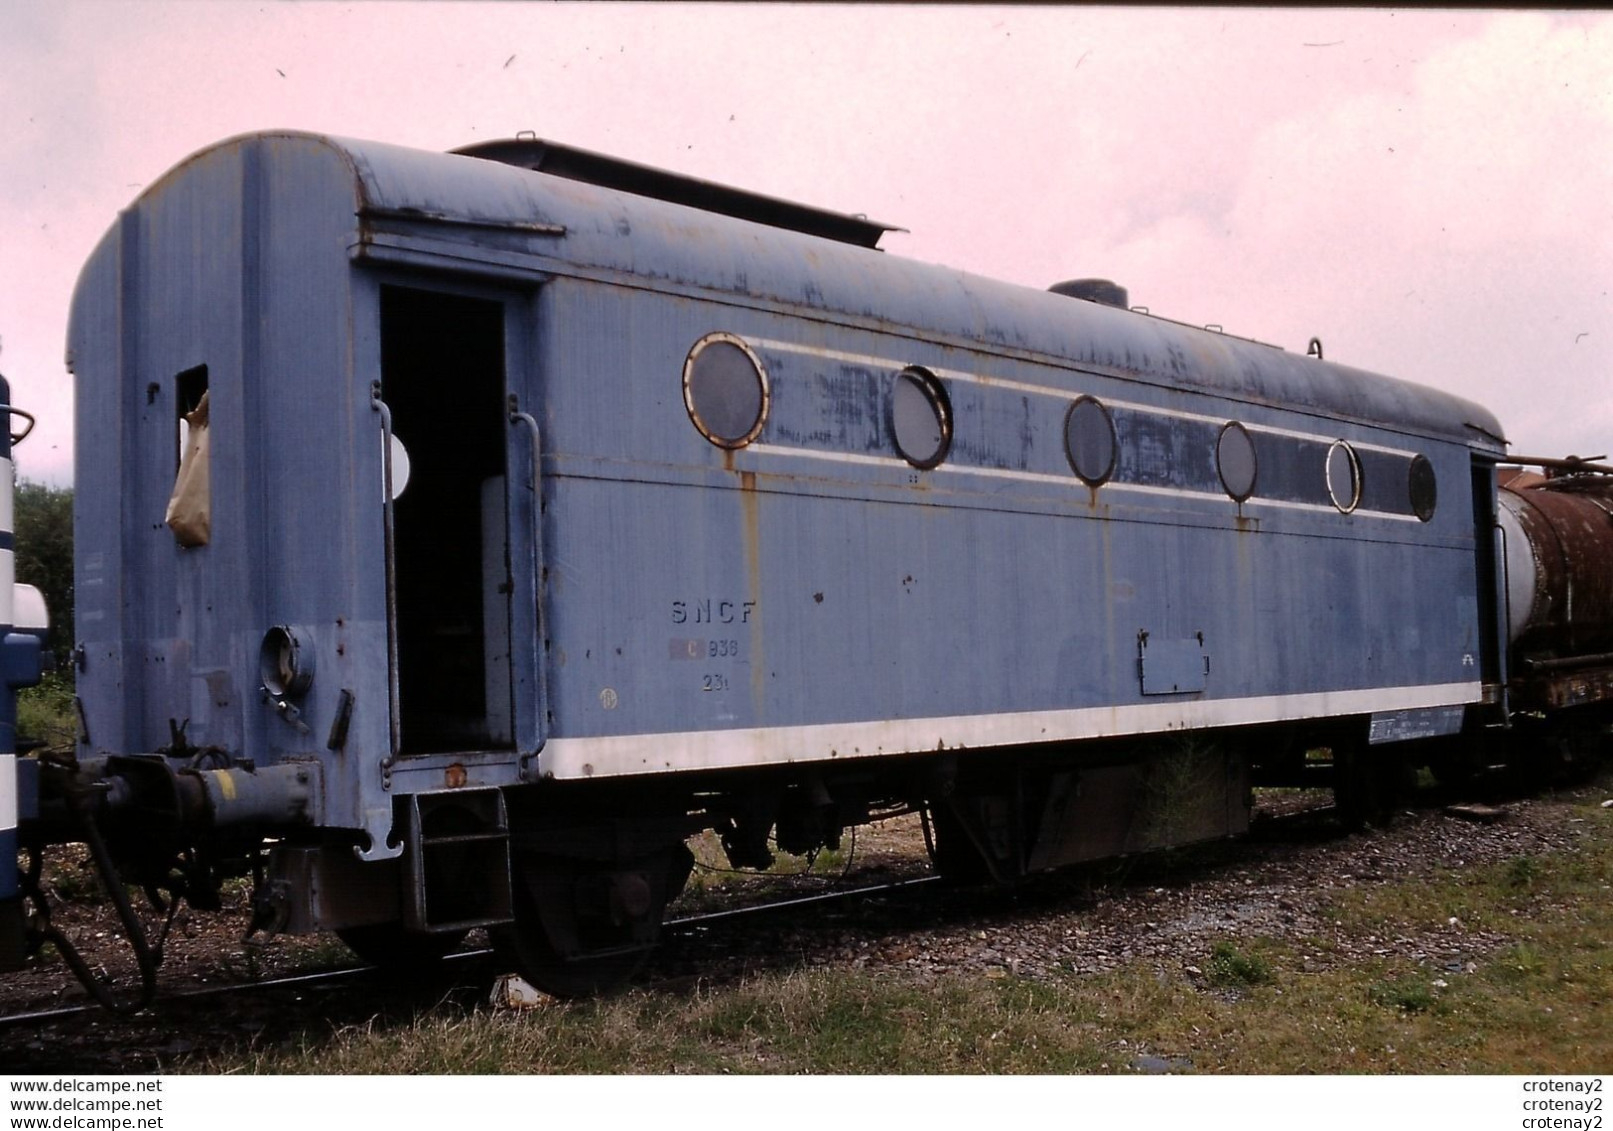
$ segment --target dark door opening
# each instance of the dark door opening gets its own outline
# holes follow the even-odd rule
[[[1472,463],[1471,477],[1477,583],[1479,602],[1479,676],[1487,684],[1498,683],[1501,677],[1501,599],[1496,550],[1495,467],[1493,463],[1476,459]]]
[[[403,755],[513,747],[509,654],[509,564],[505,478],[506,456],[504,306],[496,301],[389,286],[381,291],[382,394],[392,414],[394,490],[404,474],[398,446],[406,453],[408,476],[394,502],[394,610],[397,645],[400,751]]]

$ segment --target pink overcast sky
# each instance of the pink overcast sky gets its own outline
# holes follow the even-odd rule
[[[0,370],[41,425],[17,456],[22,476],[62,484],[72,477],[71,383],[62,363],[68,303],[79,267],[123,206],[187,154],[228,136],[265,128],[299,128],[439,150],[531,129],[540,136],[903,226],[883,242],[887,251],[1038,287],[1076,276],[1111,276],[1153,312],[1302,350],[1314,334],[1332,359],[1450,390],[1491,407],[1525,455],[1606,454],[1613,444],[1613,20],[1607,13],[696,5],[13,3],[0,6]]]

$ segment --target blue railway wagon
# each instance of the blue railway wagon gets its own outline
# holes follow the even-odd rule
[[[1500,427],[1482,407],[1421,387],[1137,312],[904,260],[874,248],[884,227],[529,141],[440,155],[311,135],[265,133],[200,152],[142,194],[95,251],[75,295],[68,358],[78,383],[78,658],[86,757],[168,794],[178,765],[211,822],[277,831],[275,925],[334,928],[378,953],[504,925],[527,968],[596,972],[594,958],[640,950],[687,869],[682,837],[712,826],[740,864],[832,842],[843,825],[906,805],[930,809],[950,853],[1003,877],[1099,854],[1242,829],[1250,771],[1320,740],[1371,766],[1370,742],[1452,731],[1500,668],[1491,535]],[[1160,800],[1174,764],[1187,805]]]

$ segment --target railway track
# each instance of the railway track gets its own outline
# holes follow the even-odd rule
[[[1046,914],[1084,916],[1111,896],[1145,895],[1168,871],[1174,884],[1196,884],[1255,865],[1269,853],[1304,849],[1343,837],[1331,804],[1290,797],[1287,807],[1262,809],[1246,837],[1199,846],[1187,862],[1161,854],[1083,866],[1037,877],[1011,889],[957,887],[938,883],[936,874],[909,875],[885,882],[857,883],[857,873],[833,880],[831,889],[699,910],[667,919],[660,949],[641,985],[674,989],[687,983],[729,980],[762,968],[801,961],[804,954],[833,952],[831,938],[848,930],[871,938],[911,930],[947,931],[988,921],[1027,922]],[[349,1017],[395,1009],[416,1012],[452,998],[468,1006],[481,999],[496,972],[489,947],[451,954],[431,980],[407,982],[364,964],[185,989],[163,990],[154,1006],[131,1016],[111,1016],[90,1001],[0,1014],[0,1051],[9,1051],[17,1035],[32,1029],[64,1033],[121,1029],[133,1048],[184,1029],[190,1017],[240,1013],[269,1017],[271,1027],[305,1015],[315,995],[326,995],[318,1008]],[[351,995],[351,1003],[337,1009],[329,1004],[340,995]],[[769,954],[782,939],[790,954]],[[755,898],[755,890],[734,894],[735,899]],[[1425,799],[1424,810],[1440,806]]]
[[[935,883],[942,878],[932,874],[882,883],[843,888],[735,907],[705,911],[669,919],[663,926],[668,937],[673,938],[723,923],[890,894]],[[370,964],[356,964],[332,969],[168,992],[141,1014],[159,1013],[167,1003],[189,1004],[208,999],[300,989],[314,989],[367,978],[382,979],[388,974]],[[65,1006],[0,1014],[0,1030],[46,1025],[88,1016],[104,1016],[104,1009],[89,1000]],[[494,953],[491,948],[483,947],[459,951],[444,958],[442,983],[463,982],[486,974]]]
[[[1313,913],[1351,885],[1385,882],[1431,860],[1495,863],[1538,851],[1562,851],[1573,839],[1553,808],[1507,792],[1507,820],[1479,826],[1444,808],[1450,798],[1422,795],[1416,812],[1386,830],[1347,836],[1330,807],[1305,794],[1265,797],[1248,836],[1181,852],[1102,863],[1036,878],[1012,889],[937,885],[932,874],[915,875],[923,857],[886,841],[848,876],[812,878],[835,887],[769,899],[753,884],[717,889],[724,906],[695,907],[669,920],[662,944],[637,985],[676,997],[697,987],[714,991],[778,972],[867,965],[905,977],[1002,976],[995,966],[1032,978],[1101,972],[1131,961],[1197,963],[1217,932],[1250,931],[1303,939],[1321,928]],[[193,989],[164,988],[154,1009],[119,1017],[85,1005],[18,1009],[0,1017],[0,1062],[13,1072],[194,1070],[216,1051],[227,1060],[254,1047],[317,1046],[337,1030],[408,1026],[423,1018],[479,1013],[496,970],[486,949],[451,955],[438,978],[410,981],[356,965]],[[894,863],[907,871],[892,882],[867,883]],[[808,882],[802,877],[767,877],[763,884]]]
[[[827,890],[696,911],[669,918],[664,925],[663,950],[726,924],[871,900],[937,884],[941,877],[931,873],[882,882],[840,886],[845,878],[828,881],[837,885]],[[375,966],[358,962],[329,969],[160,992],[157,1003],[133,1016],[150,1017],[172,1008],[236,997],[267,996],[283,992],[316,991],[349,983],[386,982],[388,975]],[[1332,805],[1313,803],[1278,812],[1263,812],[1253,826],[1249,837],[1228,843],[1228,849],[1236,855],[1239,845],[1312,839],[1332,814]],[[105,1017],[107,1012],[90,1000],[61,1006],[28,1009],[0,1014],[0,1033],[63,1023],[87,1017]],[[491,975],[492,948],[482,947],[455,952],[444,960],[441,975],[431,983],[444,989],[485,979]],[[1000,889],[955,889],[963,899],[992,898]],[[686,980],[673,974],[667,978],[653,977],[651,984]],[[1111,861],[1096,865],[1099,870],[1113,865]],[[1060,878],[1081,874],[1074,869]],[[64,969],[63,980],[71,981]]]

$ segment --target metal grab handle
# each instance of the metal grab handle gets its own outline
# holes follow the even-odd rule
[[[385,573],[390,750],[381,763],[384,784],[389,787],[391,771],[401,747],[400,693],[399,686],[395,564],[394,559],[395,539],[392,454],[393,442],[391,410],[382,398],[382,383],[378,380],[371,383],[371,408],[380,414],[382,427]]]
[[[535,418],[529,414],[520,410],[518,396],[512,393],[508,397],[508,419],[512,425],[519,424],[524,425],[530,434],[532,446],[532,462],[529,486],[536,496],[538,490],[538,480],[542,449],[539,425]],[[535,502],[534,511],[534,523],[537,523],[538,509]]]
[[[529,434],[531,445],[531,466],[528,485],[532,493],[531,510],[531,548],[533,568],[532,605],[539,638],[543,637],[544,618],[542,596],[545,574],[542,547],[542,524],[543,508],[540,480],[542,453],[541,433],[538,422],[532,415],[521,410],[518,395],[510,393],[507,402],[507,419],[512,426],[522,426]],[[520,757],[520,778],[527,780],[533,771],[538,751],[543,747],[545,726],[542,722],[547,713],[547,696],[541,651],[537,658],[534,689],[537,697],[536,714],[539,724],[537,747],[531,752],[523,752]]]

